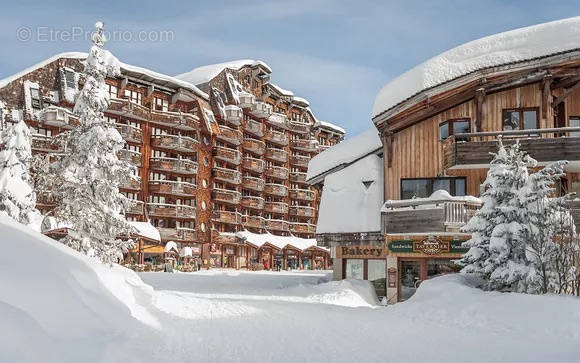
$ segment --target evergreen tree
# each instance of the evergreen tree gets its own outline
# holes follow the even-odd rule
[[[132,174],[133,167],[127,162],[118,159],[117,155],[125,143],[118,131],[105,120],[104,113],[110,103],[105,81],[106,76],[116,76],[120,73],[118,60],[109,52],[103,49],[106,39],[103,33],[103,24],[98,22],[92,39],[93,44],[87,57],[84,72],[85,84],[77,98],[73,112],[79,116],[80,126],[61,135],[58,139],[66,153],[50,165],[50,172],[47,180],[53,195],[59,203],[53,213],[59,220],[66,221],[70,226],[69,232],[63,241],[67,245],[90,256],[95,256],[105,263],[117,262],[132,245],[131,241],[118,239],[119,235],[127,234],[131,229],[124,217],[123,212],[131,207],[131,201],[119,192],[119,184],[135,178]]]
[[[31,136],[28,128],[24,121],[20,121],[3,131],[0,138],[0,213],[5,214],[17,221],[23,224],[28,225],[36,223],[39,218],[39,214],[36,208],[36,196],[32,186],[29,171],[30,163],[32,159],[30,140]]]

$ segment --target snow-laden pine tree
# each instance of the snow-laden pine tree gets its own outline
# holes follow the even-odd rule
[[[31,136],[28,128],[23,120],[5,129],[0,136],[0,213],[5,214],[17,221],[23,224],[28,225],[37,224],[40,215],[36,208],[36,195],[31,184],[32,181],[29,173],[29,169],[32,156],[30,142]]]
[[[109,76],[117,76],[120,72],[120,63],[111,53],[103,49],[106,39],[103,33],[103,24],[98,22],[92,38],[93,44],[88,55],[83,74],[86,83],[75,101],[74,113],[79,116],[80,126],[61,135],[58,139],[66,153],[50,165],[50,178],[49,182],[52,193],[58,202],[54,212],[56,218],[69,224],[69,233],[62,241],[69,246],[90,256],[94,256],[106,263],[118,262],[133,244],[130,240],[119,239],[119,235],[127,235],[131,229],[124,217],[123,212],[131,207],[132,202],[119,192],[119,185],[134,178],[132,171],[133,167],[126,161],[119,160],[117,155],[125,143],[118,131],[104,118],[104,111],[109,107],[109,95],[106,89],[105,78]]]

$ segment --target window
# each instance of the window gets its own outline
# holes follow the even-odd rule
[[[346,279],[352,279],[363,280],[364,278],[363,268],[364,266],[364,260],[360,259],[348,259],[346,260],[346,264],[345,275]]]
[[[141,104],[142,102],[142,96],[140,92],[126,89],[124,93],[125,97],[129,99],[132,102],[137,104]]]
[[[439,140],[446,140],[449,136],[464,133],[469,133],[471,129],[470,124],[470,119],[466,118],[460,119],[454,119],[448,120],[444,122],[439,125]]]
[[[453,196],[462,196],[466,195],[466,179],[463,177],[444,177],[440,178],[407,179],[401,179],[401,200],[416,198],[425,198],[430,196],[435,190],[444,190]]]
[[[66,87],[69,88],[76,89],[75,74],[75,72],[71,70],[66,69],[65,72],[65,77]]]
[[[109,95],[110,99],[117,98],[118,96],[118,90],[116,86],[114,85],[107,84],[107,88]]]
[[[517,109],[509,109],[503,110],[503,116],[502,114],[503,124],[503,130],[520,130],[537,129],[538,127],[537,121],[538,117],[538,112],[537,108],[519,108]]]
[[[571,116],[569,120],[569,126],[572,127],[580,127],[580,116]],[[575,137],[580,137],[580,132],[572,132],[571,131],[570,136]]]
[[[31,104],[32,108],[37,109],[41,109],[42,107],[42,103],[39,90],[38,88],[30,88],[31,102]]]
[[[155,97],[154,102],[156,111],[168,111],[168,101],[164,99],[157,97]]]

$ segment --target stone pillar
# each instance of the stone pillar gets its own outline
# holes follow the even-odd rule
[[[333,261],[333,280],[337,281],[338,280],[342,280],[343,272],[342,270],[343,266],[342,258],[334,258]]]

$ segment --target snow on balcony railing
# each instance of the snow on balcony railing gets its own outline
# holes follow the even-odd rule
[[[268,159],[280,162],[285,163],[288,161],[288,155],[287,151],[283,150],[284,149],[274,148],[271,147],[266,149],[265,156]]]
[[[289,175],[289,173],[288,169],[284,167],[272,166],[268,166],[266,169],[266,176],[278,179],[287,179]]]
[[[258,173],[262,173],[264,170],[265,164],[264,160],[250,157],[244,157],[242,164],[242,166],[244,169],[252,171]]]
[[[256,116],[262,118],[267,118],[272,114],[273,110],[273,109],[272,105],[262,101],[255,101],[255,102],[251,107],[251,112]]]
[[[264,189],[264,193],[274,195],[278,196],[285,197],[288,195],[288,187],[282,184],[272,183],[266,183]]]
[[[194,161],[186,159],[171,158],[165,157],[155,157],[150,159],[150,168],[155,170],[171,172],[179,173],[184,174],[197,174],[198,170],[198,163]]]
[[[214,167],[213,169],[214,179],[224,181],[233,184],[240,184],[241,182],[241,175],[239,171],[218,167]]]
[[[241,193],[237,191],[233,190],[224,189],[218,188],[214,188],[212,191],[212,196],[215,201],[219,201],[234,204],[239,204],[241,199]]]
[[[247,176],[243,176],[242,185],[245,188],[250,189],[256,191],[263,191],[265,184],[265,183],[264,179],[256,177]]]
[[[263,137],[264,133],[263,128],[263,124],[257,121],[251,119],[247,119],[245,123],[245,131],[254,135],[258,137]]]
[[[315,197],[315,195],[313,191],[308,189],[291,189],[290,192],[290,198],[292,199],[296,199],[309,201],[313,201]]]
[[[253,94],[245,92],[240,92],[239,95],[240,106],[243,108],[252,108],[255,102],[255,97]]]
[[[166,135],[151,135],[151,145],[154,147],[169,149],[178,151],[192,153],[197,151],[197,148],[199,141],[191,137],[178,135]]]
[[[115,127],[120,133],[124,140],[133,142],[137,143],[141,143],[143,135],[141,128],[131,125],[125,124],[115,123]]]
[[[265,133],[264,137],[267,141],[283,146],[287,146],[288,144],[288,136],[283,132],[272,130],[267,130]]]
[[[147,203],[147,211],[150,216],[170,217],[181,218],[196,218],[196,208],[192,206],[175,204],[161,203]]]
[[[263,155],[265,151],[266,147],[264,142],[260,140],[248,138],[245,138],[243,142],[242,147],[243,149],[251,152],[258,155]]]
[[[260,210],[264,208],[264,198],[257,196],[242,196],[241,203],[243,207],[255,209],[260,209]]]
[[[118,153],[118,156],[120,160],[128,161],[129,162],[136,166],[141,166],[142,162],[142,157],[141,153],[136,151],[124,149],[120,149]]]
[[[239,151],[235,149],[219,146],[218,146],[214,148],[214,158],[230,163],[235,165],[239,165],[241,161],[241,155]]]
[[[196,190],[196,185],[193,183],[181,181],[165,180],[149,180],[149,188],[150,192],[156,193],[167,194],[171,194],[183,196],[193,196]]]
[[[225,108],[225,120],[231,124],[237,126],[241,125],[241,121],[243,116],[243,112],[241,108],[237,106],[233,105],[226,105]]]
[[[229,127],[223,125],[219,125],[220,133],[216,135],[216,139],[217,138],[223,141],[236,145],[236,146],[241,144],[243,139],[243,134],[239,130],[235,130]]]
[[[283,202],[265,202],[264,207],[264,211],[271,213],[281,214],[285,214],[288,213],[288,204]]]

